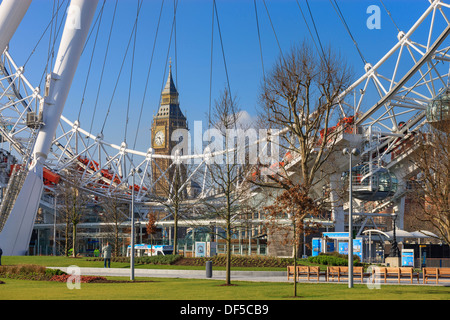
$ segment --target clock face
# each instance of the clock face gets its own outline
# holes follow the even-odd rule
[[[165,136],[163,131],[157,131],[155,135],[154,142],[155,146],[160,147],[164,145],[164,138]]]

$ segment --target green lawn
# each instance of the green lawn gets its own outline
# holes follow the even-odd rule
[[[293,299],[293,285],[289,283],[265,283],[237,281],[233,282],[237,286],[221,286],[224,281],[207,280],[153,278],[135,278],[146,282],[128,283],[81,284],[81,289],[68,289],[66,283],[5,279],[1,279],[6,283],[0,285],[0,299],[5,300],[102,300],[137,300],[141,299],[162,300],[286,300]],[[344,284],[310,283],[300,283],[298,287],[298,299],[317,300],[420,300],[450,300],[450,291],[448,287],[392,285],[381,286],[381,289],[368,289],[365,285],[355,284],[354,288],[350,289]]]
[[[318,300],[450,300],[450,287],[438,286],[389,285],[381,285],[381,289],[369,289],[366,285],[355,283],[354,288],[349,289],[345,283],[338,284],[332,283],[298,283],[298,298],[293,297],[293,283],[285,283],[231,281],[236,286],[221,286],[225,282],[218,280],[204,280],[161,278],[136,278],[144,282],[128,283],[97,283],[81,284],[81,289],[68,289],[66,283],[7,279],[0,279],[6,283],[0,285],[0,300],[132,300],[146,299],[157,300],[286,300],[295,299]],[[91,262],[82,258],[78,259],[63,257],[29,256],[31,257],[2,257],[2,264],[36,264],[48,266],[64,266],[77,265],[81,267],[102,267],[102,262]],[[117,264],[113,267],[130,267],[125,263]],[[127,280],[129,278],[109,278]],[[141,267],[151,267],[147,265]]]

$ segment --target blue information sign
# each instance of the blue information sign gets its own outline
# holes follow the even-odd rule
[[[318,256],[321,251],[321,247],[322,239],[320,238],[313,238],[312,241],[312,256]]]
[[[403,249],[401,255],[401,265],[405,267],[414,267],[414,250],[412,249]]]

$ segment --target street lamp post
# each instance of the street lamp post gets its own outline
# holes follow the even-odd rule
[[[130,280],[134,281],[135,277],[135,258],[135,219],[134,212],[135,192],[134,188],[135,184],[135,174],[138,173],[143,172],[139,169],[133,168],[131,172],[132,177],[131,200],[131,234],[130,267]]]
[[[351,151],[347,148],[343,148],[343,155],[349,155],[349,203],[348,226],[349,233],[348,238],[348,287],[351,288],[353,287],[353,238],[352,231],[353,227],[352,222],[353,217],[352,216],[352,160],[352,156],[357,156],[361,153],[358,149],[354,148]]]
[[[57,194],[55,191],[54,198],[54,213],[53,230],[53,256],[56,256],[56,225],[57,207]]]
[[[397,215],[395,212],[390,216],[392,216],[393,222],[393,239],[390,252],[390,257],[399,257],[399,250],[396,238],[396,221]]]

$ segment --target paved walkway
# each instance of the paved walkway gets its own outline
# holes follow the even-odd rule
[[[205,279],[220,280],[224,280],[226,276],[225,271],[221,271],[213,270],[211,279],[206,277],[206,270],[183,270],[161,269],[135,269],[135,277],[155,277],[178,278]],[[231,271],[232,280],[276,282],[287,282],[287,273],[283,271]],[[82,275],[111,276],[122,276],[129,277],[131,273],[130,269],[118,268],[80,268]],[[67,272],[67,268],[59,267],[62,271]]]
[[[135,269],[135,277],[152,277],[156,278],[160,277],[169,278],[206,279],[217,280],[225,280],[226,272],[224,271],[213,270],[211,279],[206,277],[206,270],[183,270],[161,269]],[[231,280],[236,281],[276,282],[293,282],[293,280],[287,281],[287,272],[283,271],[231,271]],[[130,269],[118,268],[80,268],[81,275],[110,276],[130,277],[131,273]],[[418,284],[415,280],[412,284],[408,281],[401,281],[401,285],[416,285],[439,286],[450,286],[450,282],[448,281],[437,284],[431,281],[427,284],[423,284],[422,278]],[[386,284],[381,281],[381,285],[394,285],[399,283],[395,280],[390,279]],[[336,281],[327,282],[324,276],[320,276],[319,283],[339,283]],[[60,269],[65,272],[67,272],[67,268],[59,267],[50,267],[56,269]],[[354,279],[354,284],[360,284],[360,279]],[[344,279],[339,282],[342,284],[347,284],[347,280]],[[305,279],[301,279],[298,283],[309,282]],[[310,280],[309,283],[316,283],[316,280]],[[368,283],[370,279],[366,278],[364,283]]]

